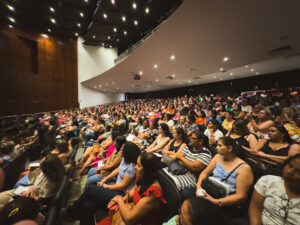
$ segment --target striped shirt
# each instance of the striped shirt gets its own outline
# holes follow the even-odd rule
[[[197,180],[197,176],[193,173],[189,171],[186,173],[182,175],[173,175],[170,171],[169,173],[168,168],[163,168],[164,172],[172,178],[176,185],[179,190],[181,190],[187,188],[192,188],[196,187]],[[190,161],[193,162],[197,160],[207,166],[211,160],[212,158],[210,151],[208,149],[204,148],[199,152],[194,152],[190,151],[188,147],[186,147],[181,151],[185,154],[185,158]]]

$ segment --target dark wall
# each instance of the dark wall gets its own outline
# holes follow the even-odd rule
[[[151,98],[157,98],[174,97],[186,95],[196,95],[201,94],[206,95],[213,94],[217,94],[223,97],[232,96],[235,94],[239,94],[244,91],[253,91],[256,84],[259,89],[270,89],[276,87],[281,88],[296,87],[300,87],[300,70],[292,70],[294,71],[289,71],[272,74],[264,75],[253,77],[245,78],[207,84],[185,87],[172,89],[154,92],[140,93],[126,93],[128,99]]]
[[[68,108],[73,108],[78,106],[78,93],[77,52],[77,45],[75,40],[60,40],[50,37],[49,39],[41,37],[40,34],[31,34],[13,29],[9,30],[1,28],[0,38],[0,115],[11,115],[37,112],[50,111]]]

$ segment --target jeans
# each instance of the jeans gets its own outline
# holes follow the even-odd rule
[[[100,182],[103,178],[104,177],[100,177],[95,174],[95,170],[96,172],[97,168],[91,168],[88,172],[88,178],[86,183],[86,187],[91,184],[97,184],[97,182]]]
[[[186,199],[190,197],[195,196],[196,190],[196,188],[187,188],[183,189],[180,191],[181,203],[183,203]]]
[[[107,205],[113,197],[117,195],[122,195],[124,197],[125,193],[120,191],[112,190],[92,184],[88,185],[83,193],[79,198],[79,199],[75,201],[73,205],[69,206],[67,209],[68,215],[72,217],[74,219],[79,219],[81,225],[95,225],[94,216],[95,209],[101,209],[106,210]]]

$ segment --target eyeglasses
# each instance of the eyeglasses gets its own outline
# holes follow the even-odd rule
[[[284,220],[287,220],[289,210],[289,206],[290,200],[288,199],[283,199],[282,198],[281,203],[282,208],[278,210],[280,211],[279,212],[280,216],[284,218]]]

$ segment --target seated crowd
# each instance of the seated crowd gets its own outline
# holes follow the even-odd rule
[[[279,224],[300,224],[300,95],[296,92],[257,92],[223,100],[220,96],[197,96],[162,99],[144,99],[107,104],[94,107],[15,118],[13,121],[1,122],[0,166],[4,169],[26,150],[30,151],[30,147],[38,145],[41,157],[37,165],[23,172],[15,186],[0,193],[0,224],[12,224],[25,219],[33,220],[38,224],[44,224],[40,205],[47,205],[58,189],[63,176],[66,172],[69,157],[78,143],[83,142],[84,153],[72,168],[74,180],[80,180],[83,175],[88,175],[84,190],[76,201],[66,208],[61,209],[60,215],[66,220],[71,221],[80,220],[81,225],[95,225],[95,211],[109,212],[108,216],[96,221],[97,225],[120,224],[164,225],[179,224],[193,225],[234,224],[268,225]],[[161,173],[165,174],[180,195],[179,211],[170,218],[164,218],[164,212],[169,206],[158,178]],[[3,177],[0,169],[0,191]],[[16,192],[21,187],[23,191]]]

